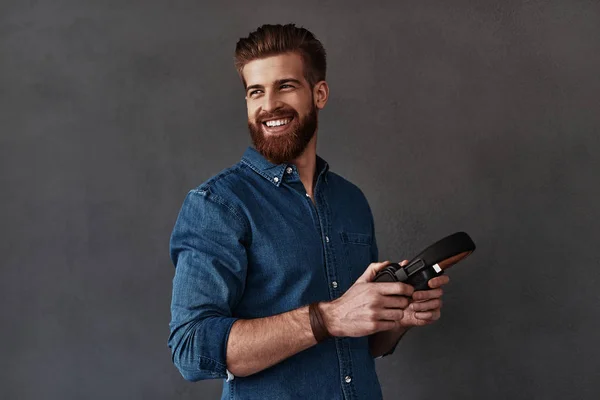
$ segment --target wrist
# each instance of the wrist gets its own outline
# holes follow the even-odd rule
[[[344,336],[343,333],[336,323],[335,310],[335,305],[333,301],[323,301],[318,303],[318,307],[321,313],[325,327],[331,336]]]
[[[309,317],[311,329],[315,339],[319,343],[331,337],[331,335],[326,327],[321,310],[319,306],[319,302],[314,302],[308,305],[309,311]]]

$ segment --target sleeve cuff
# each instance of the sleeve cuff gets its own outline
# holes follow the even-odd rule
[[[233,324],[238,318],[230,317],[208,317],[202,323],[202,333],[198,338],[202,344],[202,348],[197,352],[202,355],[200,358],[200,365],[201,369],[206,369],[214,371],[224,377],[225,375],[229,378],[226,367],[226,358],[227,344],[231,328]]]

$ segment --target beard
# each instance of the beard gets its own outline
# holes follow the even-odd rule
[[[255,122],[248,120],[248,126],[253,143],[257,151],[272,163],[277,164],[288,162],[300,156],[304,151],[314,135],[317,128],[317,107],[313,104],[311,110],[307,116],[301,119],[296,111],[292,108],[288,108],[279,110],[275,113],[264,114],[254,120],[261,121],[265,119],[282,118],[293,116],[292,121],[288,123],[296,126],[290,126],[288,132],[280,135],[269,135],[264,132],[262,122]]]

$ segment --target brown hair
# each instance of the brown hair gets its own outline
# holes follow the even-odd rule
[[[297,28],[295,24],[277,25],[264,24],[246,38],[242,38],[237,42],[235,52],[235,66],[246,87],[246,83],[242,75],[242,69],[249,62],[253,60],[288,52],[297,52],[302,57],[304,66],[304,77],[312,88],[318,81],[325,80],[326,72],[326,53],[321,43],[311,32],[304,28]]]

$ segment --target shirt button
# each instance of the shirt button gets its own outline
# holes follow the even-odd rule
[[[333,281],[331,284],[333,288],[337,288],[338,285],[336,281]]]
[[[289,174],[291,174],[293,170],[291,167],[287,167],[286,172]]]
[[[350,383],[352,379],[351,378],[350,376],[346,376],[345,378],[345,382],[348,383]]]
[[[275,183],[276,181],[276,184],[279,180],[279,178],[278,177],[274,177],[273,179]]]
[[[329,241],[330,241],[328,236],[324,237],[326,238],[326,242],[329,243]]]

